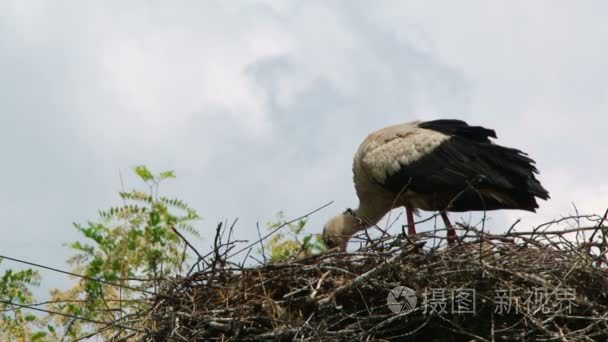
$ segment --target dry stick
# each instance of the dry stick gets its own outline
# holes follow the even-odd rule
[[[482,256],[484,239],[485,227],[486,215],[487,213],[485,209],[486,207],[485,198],[484,200],[483,196],[480,191],[479,191],[473,187],[473,188],[478,195],[482,203],[482,207],[484,208],[483,212],[481,232],[479,246],[479,262],[482,267],[481,274],[482,278],[483,276],[483,271],[484,271],[483,267]]]
[[[589,244],[587,248],[587,253],[589,253],[590,255],[591,249],[591,244],[593,241],[593,239],[603,223],[606,219],[608,215],[608,208],[607,208],[603,216],[599,222],[599,223],[596,230],[594,230],[589,240]],[[598,261],[598,267],[601,266],[602,261],[601,257],[603,256],[605,258],[606,238],[606,234],[604,230],[602,232],[602,243],[600,247],[598,247],[599,249],[600,257]]]
[[[408,246],[408,248],[404,248],[395,255],[386,261],[382,264],[368,271],[354,279],[346,285],[341,286],[336,289],[330,296],[322,299],[318,302],[321,306],[325,306],[334,298],[341,293],[349,290],[359,286],[371,278],[387,269],[390,265],[398,261],[414,249]]]
[[[388,231],[396,221],[393,222],[393,224],[389,225],[388,228],[383,229],[376,223],[374,223],[366,219],[365,218],[365,222],[370,226],[365,230],[365,234],[367,238],[368,239],[365,239],[366,242],[370,242],[373,245],[370,240],[372,240],[371,239],[367,233],[367,229],[372,228],[372,227],[378,230],[382,233],[382,236],[374,240],[382,242],[385,237],[386,237],[390,238],[391,236],[388,232]],[[419,221],[414,223],[421,223],[426,221],[429,219],[427,219]],[[364,219],[360,218],[358,219],[362,220]],[[399,213],[398,217],[401,215]],[[404,235],[407,237],[407,234]],[[363,247],[361,248],[365,248],[367,247]],[[356,234],[355,236],[352,237],[356,237]]]
[[[107,326],[104,327],[96,331],[91,333],[72,340],[72,342],[76,342],[85,340],[93,337],[108,330],[112,328],[113,327]],[[67,335],[67,328],[66,331],[62,337],[61,341],[65,340],[65,339]],[[125,330],[123,329],[122,328],[119,332],[120,335]],[[115,340],[114,336],[108,341],[115,341]],[[136,334],[136,331],[131,334]]]
[[[382,234],[381,238],[388,237],[392,236],[388,233],[388,228],[389,230],[392,226],[392,224],[390,225],[386,228],[381,228],[376,224],[370,224],[370,227],[373,227],[380,231]],[[397,215],[397,220],[401,215],[401,213]],[[388,222],[387,223],[388,225]]]
[[[266,262],[264,260],[260,260],[254,256],[252,255],[251,255],[248,257],[252,259],[260,265],[265,265]]]
[[[517,224],[521,222],[521,218],[518,218],[510,227],[505,234],[505,235],[509,235],[513,229],[514,229]]]
[[[365,238],[366,245],[370,244],[372,241],[372,239],[369,234],[368,229],[364,229],[363,231],[366,239]],[[385,232],[383,231],[382,231],[383,233]]]
[[[392,238],[393,238],[388,232],[384,230],[376,224],[374,223],[370,225],[370,228],[373,227],[377,229],[383,233],[383,236],[375,239],[375,242],[369,244],[369,245],[361,247],[360,251],[361,250],[367,249],[371,247],[376,247],[380,244]],[[436,213],[429,217],[424,219],[419,220],[414,222],[415,225],[421,223],[429,221],[437,217],[441,213]],[[406,233],[404,238],[410,243],[415,244]],[[423,234],[428,234],[428,232],[416,233],[416,235],[423,236]],[[355,235],[350,238],[357,239],[359,235]],[[331,255],[342,254],[341,252],[337,252]],[[359,240],[368,241],[366,240],[361,239]],[[386,235],[388,238],[383,237]],[[437,231],[443,231],[443,229]],[[393,226],[391,225],[389,229]]]
[[[252,250],[252,248],[249,248],[243,259],[243,261],[240,265],[241,268],[244,268],[247,260],[249,257]],[[263,261],[266,262],[266,260]]]
[[[214,246],[213,251],[214,257],[212,263],[212,272],[215,271],[216,267],[216,263],[221,260],[221,256],[219,251],[221,244],[223,234],[225,230],[222,230],[222,223],[220,222],[217,227],[215,236],[214,241]]]
[[[312,293],[311,292],[310,298],[314,300],[318,291],[322,285],[325,279],[330,273],[330,271],[327,271],[321,276],[317,283],[316,287]]]
[[[402,320],[403,318],[423,310],[420,308],[416,309],[411,310],[401,313],[397,314],[377,324],[367,331],[364,331],[366,337],[370,337],[370,333],[375,331],[398,320]],[[412,335],[424,327],[430,320],[430,316],[425,322],[412,331],[405,334],[400,335],[399,337],[406,337],[404,336]]]
[[[491,342],[495,342],[495,325],[494,314],[494,310],[492,310],[491,313]]]
[[[483,341],[490,342],[482,337],[466,331],[461,327],[457,324],[440,315],[436,316],[453,326],[455,328],[446,327],[448,330],[474,338],[479,341]]]
[[[608,245],[608,239],[605,228],[603,231],[602,229],[602,242],[600,250],[601,255],[603,255],[604,259],[605,262],[608,263],[608,258],[606,255],[606,248]],[[606,214],[608,214],[608,209],[607,209],[603,219],[600,224],[600,226],[606,218]]]
[[[213,250],[208,253],[202,257],[199,261],[204,261],[207,266],[211,266],[212,270],[215,269],[218,262],[225,263],[237,264],[228,261],[229,257],[225,256],[235,247],[235,243],[244,242],[243,240],[238,240],[223,242],[223,237],[225,229],[223,231],[221,227],[225,226],[221,221],[216,228],[216,233],[214,239],[214,245]],[[238,219],[238,218],[234,220],[229,229],[232,231]],[[213,257],[211,263],[207,262],[205,259],[213,254]],[[188,275],[192,272],[195,265],[193,265]],[[229,240],[231,237],[232,233],[229,233]],[[224,251],[223,253],[220,253],[223,247]]]
[[[600,218],[600,215],[584,215],[576,216],[572,215],[559,218],[542,224],[534,228],[533,228],[531,232],[521,232],[525,234],[530,235],[530,238],[533,238],[536,233],[543,228],[546,228],[542,232],[546,231],[553,225],[558,224],[564,221],[571,220],[579,220],[580,218],[584,218],[590,221],[593,221],[592,218]],[[577,228],[572,229],[568,232],[578,232]],[[597,229],[602,227],[597,226],[586,230]],[[527,246],[527,244],[524,244],[523,247]],[[512,234],[517,234],[516,232]],[[601,221],[600,224],[601,226]]]
[[[391,208],[395,208],[395,206],[400,197],[409,187],[411,183],[412,179],[412,177],[411,176],[407,183],[401,189],[396,195],[392,203]],[[386,224],[388,225],[390,221],[391,211],[389,211]],[[389,229],[387,228],[389,227],[385,227],[385,230]]]
[[[608,208],[607,208],[604,214],[599,222],[596,229],[593,232],[589,240],[589,244],[593,242],[593,239],[599,230],[601,226],[606,219],[608,215]],[[589,250],[588,251],[589,253]]]
[[[576,227],[579,228],[581,227],[580,220],[581,219],[577,217],[581,215],[580,214],[579,211],[574,202],[572,202],[572,205],[574,209],[575,212],[575,216],[576,214],[577,218],[575,218],[576,223]],[[583,234],[582,235],[584,241],[584,233],[581,233],[577,232],[576,235],[576,240],[579,240],[579,235]]]
[[[586,227],[566,229],[551,231],[538,232],[536,231],[518,231],[509,233],[509,236],[513,237],[517,237],[519,238],[523,236],[530,236],[527,238],[531,239],[532,237],[536,238],[537,236],[541,236],[548,234],[556,235],[560,234],[575,233],[579,231],[586,231],[598,229],[597,225],[592,227]],[[487,232],[486,235],[496,237],[505,236],[504,234],[500,235],[492,234]],[[608,226],[601,226],[600,229],[604,228],[608,228]]]
[[[219,252],[216,247],[223,247],[222,241],[223,237],[223,230],[221,230],[223,223],[219,221],[216,231],[216,235],[214,238],[214,247],[211,251],[204,255],[200,257],[198,261],[193,265],[187,274],[190,276],[195,267],[198,267],[200,262],[205,262],[206,266],[211,266],[205,259],[212,255],[219,256]],[[235,224],[238,219],[234,220],[233,225]],[[228,245],[232,243],[229,241]],[[199,272],[201,271],[199,266]]]
[[[308,217],[325,208],[333,203],[333,201],[331,201],[326,204],[306,214],[286,222],[278,227],[274,229],[270,232],[257,241],[254,242],[228,256],[229,259],[252,247],[266,239],[275,233],[279,230],[288,225],[295,222]]]
[[[200,259],[202,258],[201,254],[198,251],[180,232],[176,229],[174,225],[171,225],[171,229],[183,240],[188,247],[194,251],[194,252],[198,257]]]
[[[114,339],[118,337],[117,336],[110,339],[110,341],[120,342],[124,341],[128,341],[135,336],[135,333],[132,333],[119,339]]]
[[[264,243],[262,243],[262,238],[260,229],[259,222],[256,222],[256,226],[259,239],[262,253],[262,255],[264,263],[265,264],[267,263],[267,259],[266,257]]]
[[[455,201],[467,191],[474,188],[470,182],[467,182],[467,187],[454,196],[443,211],[447,212],[449,208],[453,205]],[[456,239],[459,245],[464,237],[459,238],[457,237]],[[464,236],[468,235],[468,230],[465,230]],[[448,228],[450,227],[445,227]]]
[[[395,225],[399,220],[403,214],[403,212],[399,212],[393,220],[392,222],[388,222],[388,219],[387,222],[388,226],[384,229],[387,231]]]
[[[232,244],[231,239],[233,232],[235,226],[238,220],[238,218],[236,218],[231,225],[230,224],[228,238],[225,245],[225,248],[223,256],[224,260],[228,261],[227,260],[230,258],[226,255],[232,250],[233,247]],[[252,247],[254,246],[249,246]]]
[[[110,307],[104,296],[104,292],[101,285],[97,284],[99,285],[100,296],[102,300],[113,323],[115,323],[117,320],[112,311],[113,311]],[[86,291],[86,287],[84,292],[89,292],[87,291]],[[122,314],[122,310],[120,310],[121,315]],[[121,303],[122,302],[119,302],[119,306]],[[90,296],[88,293],[86,294],[89,296]]]
[[[73,318],[70,318],[69,322],[64,329],[64,333],[60,340],[60,342],[63,342],[71,330],[73,326],[76,322],[77,320]]]

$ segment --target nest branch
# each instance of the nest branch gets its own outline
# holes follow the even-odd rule
[[[230,241],[234,224],[228,228],[228,241],[223,241],[222,225],[218,226],[215,250],[199,260],[200,270],[186,276],[166,279],[158,295],[152,299],[150,312],[146,319],[146,333],[140,338],[150,341],[174,341],[207,340],[238,341],[242,340],[265,341],[421,340],[452,340],[473,339],[483,341],[510,340],[603,340],[608,338],[608,269],[606,265],[606,214],[559,218],[528,231],[515,230],[516,222],[502,234],[488,232],[488,228],[462,225],[457,228],[460,238],[455,246],[445,246],[446,229],[440,229],[411,236],[399,235],[370,239],[363,233],[359,237],[364,245],[353,253],[333,252],[275,263],[247,266],[246,262],[230,262],[240,251],[248,254],[257,243],[244,242],[247,248],[237,247],[237,241]],[[406,286],[411,292],[391,302],[391,290]],[[555,228],[565,222],[575,222],[575,226],[564,229]],[[467,291],[475,296],[459,303]],[[470,305],[464,311],[461,303]],[[260,240],[269,237],[259,234]]]

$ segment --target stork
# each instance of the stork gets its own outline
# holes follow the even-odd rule
[[[456,233],[447,216],[447,212],[481,211],[503,209],[517,209],[535,212],[538,207],[536,197],[547,200],[550,195],[535,177],[538,172],[532,159],[520,150],[495,144],[490,138],[497,138],[494,130],[478,126],[470,126],[462,120],[443,119],[423,122],[418,121],[390,126],[371,133],[361,144],[355,155],[353,164],[354,184],[359,203],[358,209],[349,209],[329,220],[323,228],[323,238],[328,248],[338,247],[343,250],[352,235],[375,224],[391,210],[400,207],[406,207],[408,234],[416,234],[413,216],[414,210],[439,211],[448,231],[447,238],[449,245],[456,241]]]

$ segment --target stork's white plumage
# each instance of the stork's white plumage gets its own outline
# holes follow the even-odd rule
[[[415,233],[412,210],[440,211],[447,228],[451,228],[446,212],[506,209],[517,209],[533,211],[537,208],[536,198],[549,199],[548,193],[535,177],[537,171],[532,160],[523,151],[494,144],[489,138],[497,138],[493,130],[477,126],[470,126],[462,120],[437,120],[424,122],[418,121],[386,127],[370,134],[361,144],[354,158],[353,169],[355,189],[360,203],[356,210],[349,209],[329,220],[323,229],[323,236],[328,247],[340,246],[344,250],[349,238],[355,233],[377,223],[390,209],[406,206],[409,234]],[[448,242],[453,242],[456,237],[453,229],[448,229]]]

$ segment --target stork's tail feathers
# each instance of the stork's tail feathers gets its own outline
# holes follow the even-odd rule
[[[490,152],[486,158],[497,167],[501,167],[504,173],[508,178],[513,187],[514,191],[531,195],[533,200],[534,196],[545,200],[549,199],[549,193],[540,183],[535,176],[538,172],[535,166],[535,162],[523,152],[513,148],[509,148],[493,144]]]
[[[418,127],[434,130],[450,136],[451,138],[438,148],[437,152],[447,152],[453,160],[465,163],[460,166],[465,170],[475,169],[475,173],[484,177],[477,185],[482,189],[492,190],[503,198],[485,197],[486,203],[478,203],[477,206],[482,205],[492,209],[507,208],[534,211],[538,207],[536,197],[545,200],[549,198],[549,194],[535,177],[538,172],[535,166],[535,162],[525,153],[517,149],[494,144],[489,138],[497,138],[493,130],[478,126],[469,126],[465,121],[445,119],[420,123]],[[463,209],[475,207],[474,203],[480,201],[472,197],[455,204],[456,209]],[[470,166],[472,162],[476,166]]]

